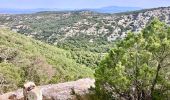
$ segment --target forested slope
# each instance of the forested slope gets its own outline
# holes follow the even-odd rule
[[[1,28],[0,31],[0,78],[1,82],[0,93],[15,89],[22,85],[24,81],[31,80],[33,81],[40,85],[44,84],[62,82],[66,81],[73,80],[85,77],[92,77],[93,72],[91,69],[77,63],[76,62],[76,61],[72,59],[71,54],[70,52],[65,50],[54,47],[39,41],[34,40],[30,38],[24,36],[17,33],[12,32],[8,29],[5,29]]]

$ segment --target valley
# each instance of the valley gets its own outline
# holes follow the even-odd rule
[[[49,44],[54,45],[60,48],[71,51],[72,56],[76,61],[77,63],[82,64],[86,66],[95,68],[99,64],[99,60],[101,60],[104,55],[114,46],[114,42],[125,37],[128,32],[137,32],[143,29],[152,19],[157,18],[166,23],[170,25],[170,7],[160,7],[162,8],[157,8],[141,10],[132,12],[119,13],[115,14],[106,14],[89,11],[83,10],[85,11],[73,11],[57,12],[53,11],[41,12],[30,14],[18,14],[14,15],[4,14],[0,15],[0,25],[10,27],[11,31],[17,32],[44,42]]]
[[[125,91],[127,85],[130,93],[132,88],[138,82],[137,78],[145,82],[145,77],[152,78],[147,80],[146,84],[146,94],[148,89],[153,85],[157,88],[155,84],[151,84],[156,71],[156,67],[159,62],[159,58],[163,58],[164,56],[157,57],[157,55],[165,55],[165,61],[160,63],[160,65],[164,63],[168,65],[168,57],[166,53],[169,54],[169,39],[168,35],[170,22],[170,7],[161,7],[159,8],[147,9],[130,12],[114,13],[115,14],[101,13],[86,10],[76,11],[47,11],[28,14],[0,14],[0,79],[1,80],[0,94],[15,90],[21,87],[26,80],[32,80],[38,85],[55,84],[57,83],[71,81],[89,77],[90,78],[96,78],[97,82],[105,83],[105,80],[108,80],[108,83],[113,84],[121,83],[125,82],[127,84],[118,84],[120,91],[123,87]],[[159,83],[160,86],[169,88],[169,68],[161,70],[160,78],[167,84]],[[130,78],[133,74],[139,72],[139,77],[137,73],[135,78]],[[138,46],[140,44],[139,51],[134,41],[137,40]],[[145,67],[133,70],[138,67],[138,64]],[[167,52],[164,53],[164,49],[162,49],[165,44]],[[134,81],[137,82],[129,86],[130,82]],[[146,71],[148,73],[144,76],[143,73]],[[155,38],[152,33],[156,32]],[[115,65],[117,69],[112,68]],[[147,45],[151,42],[154,44]],[[111,79],[116,76],[115,80]],[[140,85],[144,84],[139,81]],[[114,98],[118,98],[117,94]],[[136,64],[135,68],[132,67]],[[160,35],[161,31],[163,35]],[[127,37],[129,32],[129,38]],[[123,42],[124,38],[126,42]],[[126,54],[126,50],[129,52]],[[162,74],[162,73],[166,73],[166,75]],[[161,44],[163,40],[163,44]]]

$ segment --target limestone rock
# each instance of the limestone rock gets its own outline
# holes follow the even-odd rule
[[[43,100],[81,100],[79,99],[84,100],[88,100],[88,98],[87,94],[91,92],[90,91],[89,89],[92,87],[94,87],[94,83],[95,81],[94,79],[86,78],[84,79],[82,79],[75,81],[68,82],[56,84],[53,84],[41,86],[38,87],[42,90],[43,96]],[[22,89],[20,89],[13,92],[11,92],[1,95],[0,96],[0,100],[23,100],[23,94]],[[16,95],[16,99],[7,99],[12,95]]]

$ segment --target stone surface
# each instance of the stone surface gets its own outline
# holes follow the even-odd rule
[[[80,100],[78,99],[84,100],[88,100],[88,96],[86,96],[90,91],[89,89],[92,87],[94,87],[94,81],[95,83],[94,79],[86,78],[85,79],[81,79],[76,81],[66,82],[67,83],[52,84],[48,85],[40,86],[40,88],[42,91],[44,98],[44,100]],[[0,100],[11,100],[7,98],[10,98],[8,97],[14,94],[16,95],[17,99],[13,99],[16,100],[23,100],[23,94],[22,89],[20,89],[13,92],[11,92],[1,95],[0,96]]]

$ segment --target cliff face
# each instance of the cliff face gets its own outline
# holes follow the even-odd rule
[[[87,96],[90,92],[89,88],[94,87],[94,81],[95,83],[94,79],[87,78],[85,79],[81,79],[76,81],[66,82],[67,83],[52,84],[48,85],[40,86],[39,87],[42,91],[44,98],[42,99],[47,100],[81,100],[79,99],[84,100],[89,100],[89,97]],[[11,99],[7,99],[12,95],[16,95],[17,99],[15,100],[23,100],[23,94],[22,89],[20,89],[13,92],[11,92],[1,95],[0,96],[0,100],[9,100]]]

